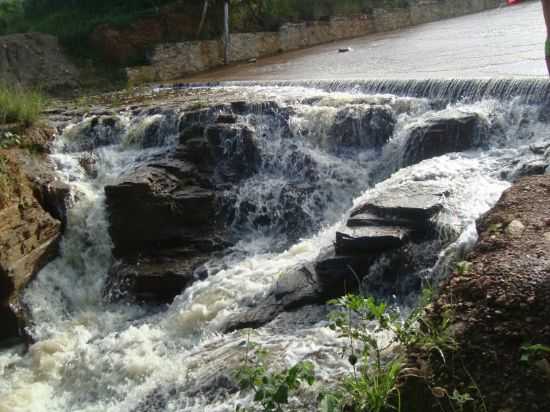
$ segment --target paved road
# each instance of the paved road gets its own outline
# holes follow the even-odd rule
[[[533,1],[510,7],[506,7],[481,13],[422,25],[393,32],[377,34],[351,40],[342,41],[262,59],[255,64],[243,64],[217,70],[187,79],[193,81],[222,80],[306,80],[329,79],[333,80],[378,78],[405,79],[450,78],[545,77],[544,52],[545,30],[540,1]],[[338,48],[350,46],[354,51],[349,53],[337,53]]]

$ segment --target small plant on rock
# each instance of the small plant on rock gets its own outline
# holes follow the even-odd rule
[[[309,361],[300,362],[290,368],[277,372],[271,371],[268,367],[267,359],[268,355],[267,351],[248,341],[246,355],[242,366],[236,371],[236,378],[242,391],[254,391],[254,402],[260,406],[262,412],[284,412],[288,406],[290,397],[305,383],[311,386],[315,382],[314,369],[314,365]],[[248,412],[257,411],[258,409],[254,407],[247,408],[239,405],[236,409],[237,412]],[[249,356],[252,349],[254,352],[254,357]]]
[[[348,352],[348,360],[352,368],[352,375],[344,379],[339,388],[331,394],[325,396],[322,405],[323,411],[358,411],[381,412],[401,409],[398,385],[398,378],[402,368],[402,363],[399,354],[388,360],[383,358],[384,353],[393,342],[384,347],[379,342],[377,336],[382,333],[395,332],[398,321],[396,315],[389,312],[385,303],[377,303],[373,297],[366,298],[354,295],[347,295],[330,303],[342,309],[333,313],[331,317],[331,328],[348,341],[346,352]]]

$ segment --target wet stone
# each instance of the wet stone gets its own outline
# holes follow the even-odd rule
[[[351,218],[356,220],[352,223],[356,224],[360,219],[357,217],[371,215],[397,222],[402,221],[406,222],[408,227],[414,228],[416,230],[429,230],[433,225],[430,220],[439,212],[443,209],[443,204],[444,198],[450,194],[445,187],[432,184],[428,182],[415,182],[415,184],[399,185],[386,188],[384,191],[374,195],[365,203],[352,212]]]
[[[387,143],[393,134],[396,121],[392,112],[388,107],[376,106],[353,106],[343,109],[337,113],[335,122],[328,134],[330,140],[331,150],[338,152],[352,148],[369,150],[372,149],[379,149]]]
[[[412,130],[406,143],[402,161],[404,166],[412,165],[428,159],[448,153],[466,151],[483,145],[488,135],[488,125],[476,114],[465,114],[460,116],[449,118],[439,118],[428,121],[426,125],[417,127]]]
[[[410,236],[411,230],[394,226],[373,226],[350,229],[344,233],[340,232],[336,232],[336,243],[335,247],[337,255],[353,255],[372,252],[380,252],[401,247]]]

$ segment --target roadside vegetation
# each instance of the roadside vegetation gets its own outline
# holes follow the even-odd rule
[[[116,1],[100,0],[74,0],[69,2],[65,0],[1,0],[0,5],[0,35],[19,32],[42,32],[58,36],[66,47],[75,53],[85,55],[87,38],[97,25],[106,24],[118,27],[128,26],[141,18],[158,16],[163,6],[180,7],[197,22],[197,27],[190,31],[196,33],[195,37],[209,38],[221,35],[223,12],[223,0],[209,0],[207,19],[211,23],[208,29],[199,34],[197,30],[203,9],[204,0],[120,0]],[[231,0],[232,31],[251,31],[274,30],[286,22],[316,19],[332,16],[365,13],[377,8],[407,7],[407,0]]]

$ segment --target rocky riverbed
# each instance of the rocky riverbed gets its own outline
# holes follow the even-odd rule
[[[545,105],[524,100],[476,96],[472,101],[392,94],[321,90],[312,86],[239,86],[152,90],[147,95],[121,99],[119,108],[95,106],[87,110],[50,110],[47,118],[58,134],[39,164],[49,160],[61,203],[43,202],[47,220],[52,222],[51,241],[54,246],[64,228],[58,259],[32,270],[25,266],[25,279],[37,276],[21,295],[27,316],[26,333],[33,342],[27,354],[13,349],[1,353],[0,410],[225,411],[250,400],[248,395],[236,391],[232,373],[241,357],[244,329],[253,329],[254,339],[281,357],[277,363],[281,368],[298,360],[314,359],[321,383],[329,385],[347,369],[339,354],[340,340],[327,327],[327,300],[354,290],[376,296],[407,313],[423,286],[444,280],[477,240],[475,221],[495,204],[503,191],[521,176],[546,173],[550,155],[546,132]],[[513,233],[530,233],[532,221],[519,209],[499,222],[480,223],[483,244],[489,224],[497,243]],[[34,190],[34,201],[52,197],[46,192]],[[434,317],[448,292],[444,285],[440,303],[433,308]],[[476,310],[477,299],[463,313]],[[461,320],[484,319],[484,313]],[[546,252],[540,245],[541,260]]]

